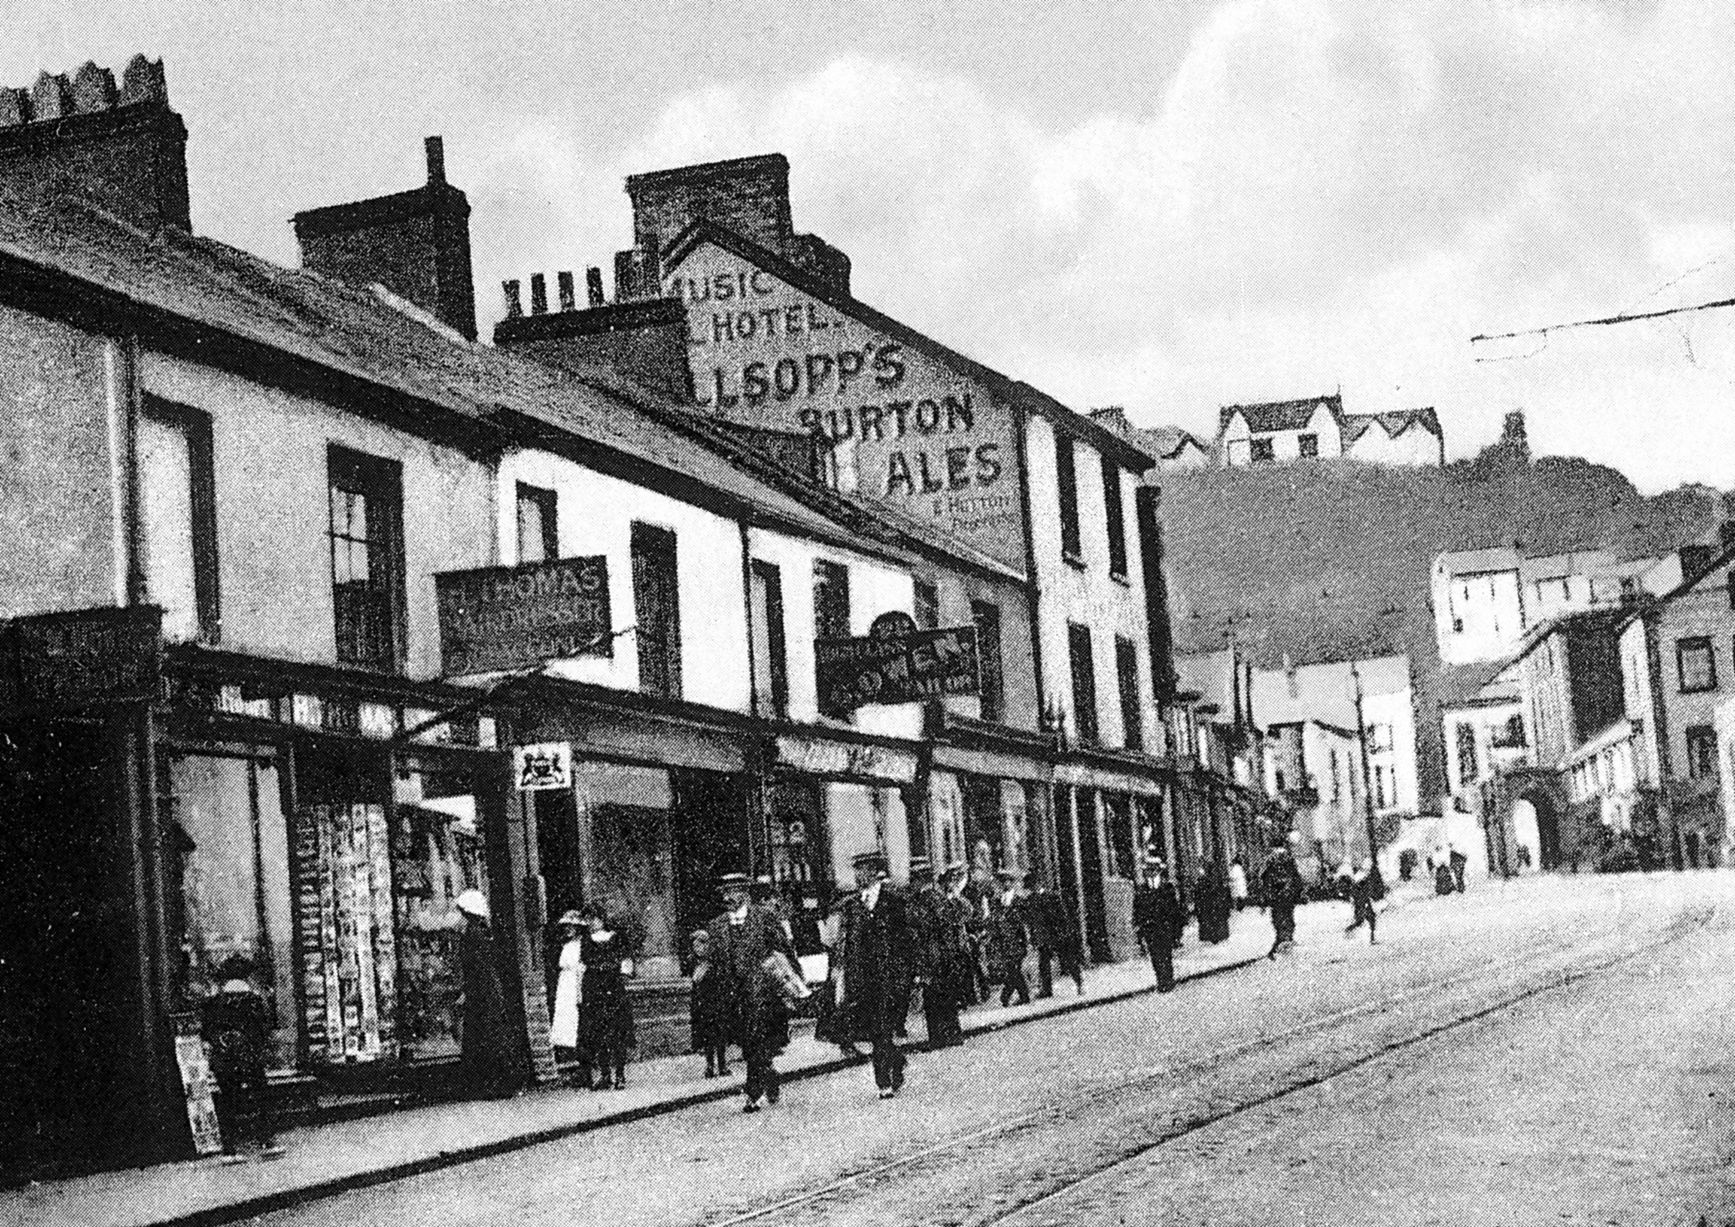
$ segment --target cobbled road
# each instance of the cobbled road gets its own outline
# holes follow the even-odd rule
[[[1539,879],[1483,886],[1467,895],[1410,900],[1381,919],[1381,940],[1315,936],[1286,958],[1152,995],[973,1038],[966,1047],[914,1058],[903,1094],[880,1103],[865,1067],[788,1085],[781,1106],[744,1117],[735,1103],[706,1105],[328,1199],[256,1220],[263,1223],[594,1224],[629,1227],[641,1224],[1486,1223],[1735,1223],[1730,1159],[1735,1153],[1735,874],[1707,873]],[[1310,907],[1309,933],[1331,930]]]

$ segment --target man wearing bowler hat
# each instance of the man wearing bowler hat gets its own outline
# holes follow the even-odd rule
[[[744,1112],[759,1112],[761,1098],[774,1105],[780,1101],[780,1080],[773,1061],[788,1044],[788,1010],[778,981],[765,970],[766,959],[780,952],[792,966],[799,966],[798,957],[781,921],[770,908],[750,902],[751,884],[745,873],[726,873],[719,878],[718,887],[725,900],[725,910],[708,927],[713,974],[721,974],[730,1004],[732,1037],[741,1049],[746,1067]]]
[[[1152,855],[1145,860],[1145,879],[1135,890],[1133,909],[1133,925],[1150,958],[1159,992],[1166,993],[1174,988],[1173,947],[1184,919],[1175,886],[1168,878],[1166,862]]]
[[[908,982],[913,961],[914,944],[905,894],[889,882],[888,864],[883,852],[866,852],[853,858],[857,890],[843,902],[840,959],[842,970],[841,1000],[853,1039],[871,1043],[875,1079],[881,1100],[892,1098],[904,1082],[905,1057],[894,1037],[909,1003]]]

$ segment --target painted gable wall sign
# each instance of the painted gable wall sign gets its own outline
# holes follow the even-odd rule
[[[832,442],[841,468],[854,468],[858,493],[967,542],[992,557],[1021,569],[1026,561],[1013,414],[993,401],[988,389],[711,243],[701,243],[665,276],[664,291],[687,305],[689,353],[699,404],[724,418],[820,435]]]

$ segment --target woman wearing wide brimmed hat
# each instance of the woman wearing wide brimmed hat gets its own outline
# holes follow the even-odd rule
[[[585,920],[577,910],[567,910],[554,924],[559,937],[558,969],[551,1026],[551,1041],[559,1065],[575,1069],[571,1077],[574,1084],[588,1089],[591,1081],[589,1064],[578,1051],[578,1028],[582,997],[582,979],[584,971],[582,934],[586,928]]]

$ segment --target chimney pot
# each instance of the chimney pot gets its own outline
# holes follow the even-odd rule
[[[113,75],[108,69],[99,67],[93,62],[87,62],[78,72],[72,82],[71,90],[74,109],[79,113],[91,113],[111,109],[115,104],[117,92]]]
[[[557,280],[560,310],[565,313],[576,309],[575,283],[572,271],[563,270],[557,273]]]
[[[142,54],[136,54],[124,70],[120,96],[121,106],[148,101],[168,102],[166,77],[162,60],[150,61]]]
[[[30,95],[28,90],[10,87],[0,87],[0,128],[18,126],[30,122]]]
[[[590,306],[595,307],[604,305],[606,301],[601,268],[596,266],[591,266],[586,268],[586,280],[588,301]]]
[[[446,183],[443,144],[443,138],[438,135],[425,137],[425,147],[427,174],[427,181],[430,185]]]
[[[540,315],[547,313],[547,299],[545,278],[542,273],[532,274],[530,282],[531,310],[532,315]]]
[[[39,76],[32,93],[32,116],[38,121],[63,117],[71,111],[68,80],[64,75],[51,75],[44,70]]]
[[[514,280],[503,280],[502,286],[508,318],[518,318],[523,315],[520,291],[520,281]]]

